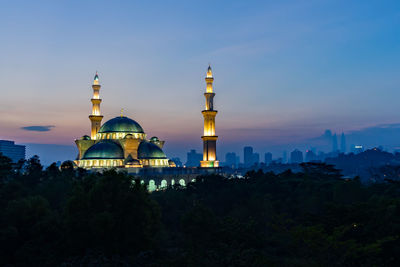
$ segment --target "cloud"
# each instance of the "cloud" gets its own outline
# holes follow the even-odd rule
[[[48,126],[31,126],[21,127],[21,129],[28,131],[45,132],[52,130],[50,129],[56,126],[50,125],[46,125]]]

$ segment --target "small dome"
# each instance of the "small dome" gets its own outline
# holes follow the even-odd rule
[[[153,142],[158,142],[159,140],[159,138],[155,136],[154,136],[150,138],[150,141]]]
[[[169,161],[168,159],[168,163],[170,167],[176,167],[176,165],[174,161],[170,159]]]
[[[90,136],[86,135],[85,135],[81,137],[81,140],[91,140]]]
[[[90,147],[85,153],[83,157],[84,160],[91,159],[123,159],[124,155],[122,147],[118,144],[112,141],[107,140],[103,140],[99,142]]]
[[[113,133],[120,132],[139,133],[144,133],[144,132],[141,126],[135,121],[127,117],[119,116],[105,122],[102,126],[99,131],[99,133]]]
[[[160,147],[150,142],[144,141],[142,141],[139,146],[138,149],[138,158],[141,159],[166,159],[166,155],[165,154],[161,149]]]
[[[127,158],[125,159],[124,163],[125,165],[136,166],[141,165],[140,161],[136,159],[135,159],[129,154]]]
[[[126,134],[128,135],[125,135],[124,139],[132,139],[135,137],[131,134]]]

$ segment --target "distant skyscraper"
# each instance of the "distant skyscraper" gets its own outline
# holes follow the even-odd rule
[[[341,151],[342,153],[346,153],[347,149],[346,148],[346,139],[344,134],[342,131],[341,140]]]
[[[317,156],[312,150],[308,150],[306,151],[305,160],[307,162],[311,162],[317,160]]]
[[[252,165],[257,164],[257,166],[260,162],[260,157],[259,153],[253,153],[252,160]]]
[[[332,152],[337,152],[338,150],[338,144],[336,132],[332,137]]]
[[[264,157],[264,161],[266,165],[270,165],[272,162],[272,153],[268,152],[266,153],[265,153]]]
[[[193,149],[191,151],[187,153],[187,161],[186,166],[189,167],[196,167],[200,166],[200,161],[203,159],[203,155],[199,153],[195,152],[197,151]]]
[[[245,147],[244,148],[244,166],[246,167],[250,167],[252,165],[253,157],[253,148],[249,146]]]
[[[303,161],[303,153],[297,149],[295,149],[295,150],[291,152],[291,156],[290,159],[291,163],[302,163]]]
[[[19,161],[21,159],[25,159],[25,146],[21,145],[15,145],[15,141],[0,140],[0,153],[8,157],[15,163]]]
[[[287,151],[284,151],[283,154],[283,156],[281,160],[281,163],[286,164],[288,161],[287,155]]]
[[[328,129],[326,131],[325,129],[324,136],[327,138],[331,138],[332,136],[332,131]]]
[[[225,157],[225,162],[226,166],[230,167],[231,168],[237,168],[237,158],[236,153],[232,152],[228,153],[227,153]]]

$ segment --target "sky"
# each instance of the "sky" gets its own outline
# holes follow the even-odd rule
[[[204,107],[205,75],[208,64],[212,66],[214,75],[215,107],[218,111],[216,121],[219,157],[230,150],[239,153],[245,145],[253,145],[259,153],[270,151],[276,153],[299,146],[306,147],[310,139],[321,136],[327,128],[339,134],[343,132],[366,144],[376,143],[391,147],[400,146],[400,138],[393,138],[400,130],[393,131],[390,138],[385,135],[389,129],[399,129],[400,115],[400,1],[313,1],[80,1],[0,1],[0,139],[13,140],[18,143],[33,144],[27,153],[60,160],[78,152],[71,149],[75,139],[90,132],[91,86],[95,72],[99,73],[102,99],[101,110],[105,121],[119,115],[122,107],[125,115],[139,122],[149,137],[155,135],[166,141],[165,150],[168,157],[184,157],[190,148],[200,150],[203,121],[201,111]],[[63,147],[68,148],[68,153],[57,152]],[[35,150],[42,143],[41,150]]]

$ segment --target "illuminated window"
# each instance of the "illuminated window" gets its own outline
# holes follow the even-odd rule
[[[151,192],[156,190],[155,180],[154,182],[154,180],[150,180],[149,183],[148,187],[148,191],[150,191]]]

